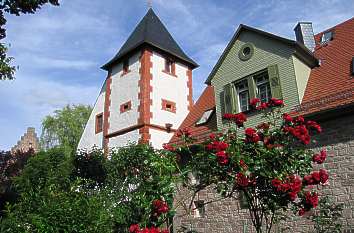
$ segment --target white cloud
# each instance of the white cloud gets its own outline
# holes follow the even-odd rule
[[[83,70],[92,67],[99,66],[95,62],[87,60],[69,60],[52,58],[44,57],[33,57],[30,62],[37,66],[46,68],[47,69],[55,68],[60,69],[74,69]]]
[[[40,130],[41,121],[46,115],[51,114],[54,110],[59,109],[68,104],[86,104],[93,105],[100,88],[99,86],[89,86],[84,84],[76,85],[66,85],[58,82],[50,81],[46,81],[46,77],[30,77],[23,75],[19,75],[17,79],[13,81],[2,81],[0,87],[0,99],[7,102],[1,106],[4,108],[0,114],[0,149],[8,149],[13,146],[28,126],[35,126],[38,134]]]

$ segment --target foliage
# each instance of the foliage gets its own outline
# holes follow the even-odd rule
[[[73,157],[65,149],[54,148],[47,151],[38,153],[35,157],[31,158],[20,176],[15,179],[15,187],[20,195],[18,203],[9,205],[5,217],[1,222],[1,232],[108,232],[126,233],[132,224],[141,223],[139,227],[145,227],[159,232],[157,228],[174,214],[167,206],[172,206],[172,198],[175,168],[173,159],[165,156],[147,145],[129,145],[111,152],[107,160],[101,150],[94,149],[89,153],[82,151]]]
[[[326,170],[313,171],[315,164],[322,164],[326,158],[326,151],[315,153],[305,147],[311,142],[311,136],[322,131],[321,127],[314,121],[306,121],[302,116],[294,117],[281,113],[282,100],[272,99],[267,103],[262,103],[258,100],[252,100],[251,104],[255,110],[263,111],[265,121],[254,128],[245,128],[244,123],[248,118],[243,114],[225,114],[224,119],[229,122],[230,127],[223,132],[212,134],[203,143],[195,143],[188,128],[177,133],[185,143],[181,146],[165,145],[162,151],[155,150],[149,146],[132,144],[112,151],[106,155],[96,148],[89,152],[81,151],[74,156],[66,148],[69,142],[73,144],[78,142],[69,138],[61,139],[65,148],[56,148],[43,152],[32,158],[19,177],[15,179],[15,186],[20,195],[19,202],[8,206],[6,216],[1,222],[1,232],[74,232],[166,233],[171,227],[171,219],[181,201],[174,199],[178,187],[182,185],[192,191],[192,195],[182,198],[193,199],[202,190],[212,187],[222,196],[218,200],[239,198],[240,193],[245,196],[252,221],[257,233],[271,231],[273,225],[278,219],[283,219],[289,209],[293,209],[296,215],[310,215],[312,211],[319,204],[318,194],[314,187],[327,184],[329,176]],[[337,227],[338,210],[320,202],[328,211],[319,210],[319,217],[312,217],[317,224]],[[53,127],[60,132],[56,138],[73,135],[68,124]],[[199,182],[190,183],[190,174],[195,174]],[[74,117],[64,114],[70,123]],[[58,111],[55,120],[62,113]]]
[[[6,151],[0,151],[0,210],[0,217],[2,216],[6,201],[7,202],[14,202],[17,196],[16,191],[15,193],[11,186],[12,182],[12,179],[20,174],[26,163],[28,159],[34,155],[34,150],[30,150],[25,152],[21,151],[17,151],[13,153],[9,151],[5,152]]]
[[[85,127],[87,121],[91,113],[92,109],[90,106],[80,105],[67,105],[62,109],[54,111],[54,115],[46,116],[42,122],[42,134],[40,138],[43,149],[48,149],[58,145],[67,148],[69,152],[75,151],[79,142],[81,136]]]
[[[343,208],[343,204],[335,204],[329,197],[325,197],[321,199],[320,198],[318,210],[312,215],[309,216],[309,220],[310,219],[315,223],[314,228],[315,226],[315,230],[314,233],[338,233],[342,232],[342,227],[341,220]]]
[[[56,6],[59,5],[59,0],[35,0],[37,1],[29,0],[4,0],[0,2],[0,41],[6,37],[6,30],[4,27],[7,21],[5,18],[4,12],[18,16],[22,14],[34,14],[38,10],[44,5],[49,3]],[[16,68],[10,64],[14,57],[8,57],[6,53],[7,53],[7,49],[6,44],[0,43],[0,80],[9,79],[13,79],[15,72]]]
[[[326,157],[326,151],[316,154],[310,150],[306,149],[306,145],[310,143],[312,134],[321,132],[321,128],[315,121],[307,121],[301,116],[294,118],[287,114],[281,114],[281,109],[284,101],[273,98],[267,103],[260,103],[260,99],[253,99],[250,103],[256,111],[262,111],[266,120],[255,128],[244,128],[244,122],[248,120],[244,113],[234,114],[225,114],[223,119],[229,123],[229,128],[224,132],[213,134],[201,144],[195,144],[188,130],[181,130],[180,134],[186,145],[182,148],[164,147],[180,156],[187,156],[189,160],[186,167],[189,172],[195,174],[198,179],[197,184],[188,186],[195,194],[208,187],[214,187],[222,198],[238,198],[241,192],[246,199],[251,219],[257,232],[270,232],[275,221],[288,209],[292,208],[296,214],[302,215],[314,208],[318,205],[318,192],[312,191],[311,186],[322,185],[328,182],[328,174],[326,170],[313,171],[313,165],[323,163]]]

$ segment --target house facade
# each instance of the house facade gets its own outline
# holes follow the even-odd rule
[[[152,9],[150,9],[131,34],[114,58],[102,67],[108,74],[94,106],[93,110],[79,143],[78,149],[85,149],[89,150],[93,147],[102,148],[106,151],[110,148],[124,146],[131,142],[149,143],[156,148],[161,148],[163,143],[168,142],[188,113],[193,104],[192,95],[192,71],[198,65],[184,53]]]
[[[354,68],[354,18],[313,36],[312,23],[307,22],[299,23],[295,28],[296,40],[292,40],[244,25],[240,25],[206,81],[207,87],[194,105],[192,99],[192,71],[198,65],[185,54],[151,8],[134,30],[113,59],[101,67],[107,71],[107,77],[102,87],[77,148],[89,150],[95,146],[107,150],[111,148],[123,146],[130,142],[149,143],[156,148],[161,148],[164,143],[179,144],[179,139],[176,134],[177,129],[189,128],[193,137],[200,141],[207,137],[210,133],[226,129],[227,125],[222,120],[223,113],[231,112],[235,113],[242,112],[248,115],[247,127],[255,126],[262,120],[260,115],[249,110],[249,102],[250,98],[259,97],[264,102],[273,97],[283,99],[286,104],[285,111],[318,121],[323,126],[323,133],[316,138],[318,144],[309,145],[315,150],[326,149],[330,155],[324,166],[331,174],[330,186],[324,188],[324,192],[332,196],[336,202],[345,204],[343,224],[348,233],[354,228]],[[201,232],[215,233],[226,232],[253,232],[248,210],[243,208],[239,200],[228,200],[201,205],[218,197],[211,188],[198,193],[194,206],[196,210],[193,215],[187,215],[183,209],[178,209],[174,221],[174,233],[183,226]],[[311,224],[303,218],[298,217],[287,226],[277,225],[274,230],[280,232],[284,228],[289,228],[286,232],[298,232],[311,230]],[[186,196],[185,190],[176,195]]]
[[[244,25],[239,27],[207,79],[207,86],[190,113],[182,123],[180,129],[189,128],[193,137],[200,141],[207,137],[212,132],[223,130],[227,128],[222,119],[223,113],[229,112],[236,113],[243,112],[248,116],[246,127],[253,127],[262,121],[261,115],[249,110],[249,102],[251,98],[257,97],[265,102],[272,97],[283,99],[286,105],[284,111],[289,112],[294,115],[302,115],[309,119],[316,120],[321,124],[323,131],[309,147],[315,150],[327,149],[329,156],[326,163],[322,165],[329,171],[331,176],[330,185],[324,188],[323,192],[332,197],[338,203],[344,203],[343,218],[344,232],[354,232],[354,195],[354,80],[354,18],[314,35],[311,24],[307,22],[299,23],[295,28],[296,40],[290,40]],[[177,231],[181,226],[201,232],[254,232],[247,208],[243,209],[240,200],[229,200],[214,202],[199,208],[197,203],[206,203],[219,198],[211,188],[198,193],[194,204],[195,210],[192,215],[187,215],[186,211],[178,208],[174,226]],[[311,222],[302,217],[296,217],[286,225],[275,226],[275,232],[308,232],[312,227]],[[175,134],[169,143],[173,144],[180,144],[179,138]],[[203,124],[198,123],[203,119]],[[187,194],[182,192],[182,197]]]

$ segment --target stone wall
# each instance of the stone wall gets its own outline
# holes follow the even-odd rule
[[[323,193],[332,196],[337,203],[344,203],[343,219],[344,233],[350,233],[354,232],[354,116],[352,114],[320,122],[324,132],[316,138],[317,142],[316,146],[311,146],[315,151],[324,148],[328,151],[328,157],[326,163],[322,165],[330,172],[330,184],[322,189]],[[213,233],[230,232],[228,233],[254,232],[249,216],[248,211],[240,208],[240,204],[238,200],[224,200],[205,205],[205,215],[201,217],[188,216],[182,207],[178,208],[174,223],[175,233],[182,225],[195,230],[199,233]],[[296,217],[286,223],[274,227],[274,232],[310,232],[312,225],[310,221],[303,217]],[[202,200],[206,202],[219,198],[212,189],[201,192],[196,198],[196,200]],[[188,193],[183,191],[177,196],[176,201],[182,198],[188,198]]]
[[[31,127],[29,127],[28,126],[27,131],[21,138],[14,147],[11,148],[11,152],[13,152],[13,153],[18,150],[25,151],[23,152],[30,150],[28,149],[33,148],[35,152],[38,152],[39,150],[39,141],[37,135],[35,131],[35,128]]]

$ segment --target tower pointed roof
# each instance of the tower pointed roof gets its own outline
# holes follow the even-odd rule
[[[181,60],[194,68],[198,66],[193,60],[186,55],[171,35],[155,13],[150,7],[147,13],[139,23],[114,58],[109,61],[109,62],[102,66],[102,69],[108,70],[110,66],[114,63],[119,61],[126,55],[131,52],[137,49],[141,46],[145,44],[152,46],[170,54]]]

